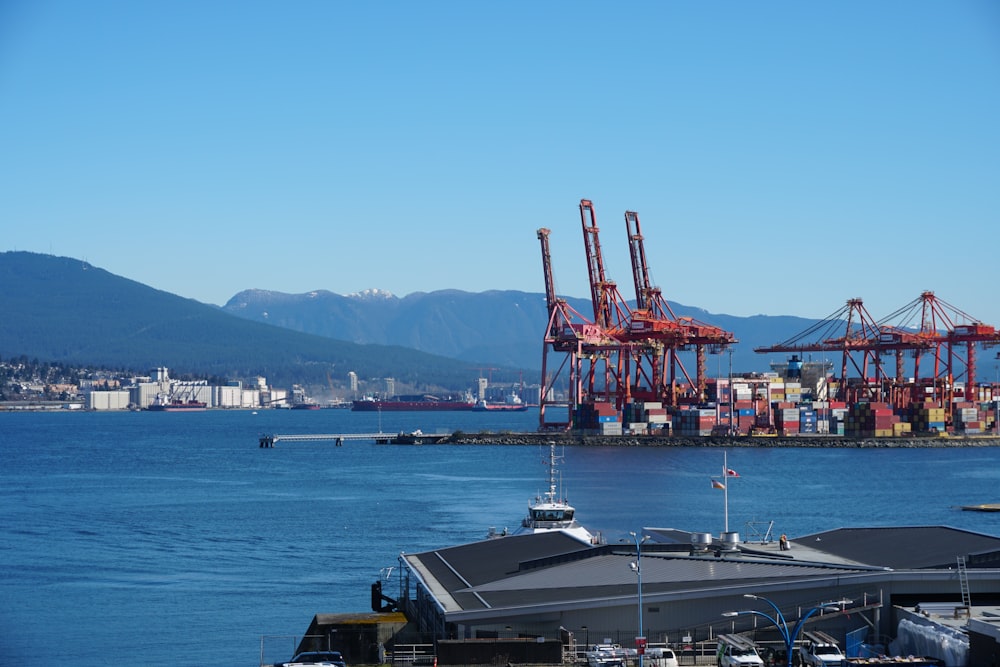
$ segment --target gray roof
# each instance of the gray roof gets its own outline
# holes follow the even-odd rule
[[[924,527],[839,529],[791,540],[791,550],[780,552],[776,543],[761,544],[743,543],[734,551],[720,550],[717,544],[704,553],[690,553],[690,534],[673,529],[648,529],[657,540],[643,546],[642,570],[644,593],[649,596],[694,593],[762,583],[827,578],[876,570],[950,569],[960,555],[967,557],[972,568],[977,561],[994,568],[1000,559],[1000,538],[949,527]],[[411,569],[422,577],[431,592],[448,612],[506,609],[541,604],[570,604],[581,601],[626,598],[635,595],[635,576],[628,565],[636,556],[630,544],[587,546],[561,532],[509,536],[404,556]]]
[[[560,532],[511,536],[404,556],[411,568],[420,574],[443,606],[450,611],[467,611],[516,607],[537,604],[555,604],[635,596],[635,576],[628,564],[635,559],[634,549],[626,545],[586,546]],[[680,551],[674,546],[649,544],[643,551],[642,567],[644,592],[650,596],[696,590],[713,590],[737,584],[745,585],[785,578],[827,577],[869,570],[866,566],[797,561],[793,558],[732,552],[689,555],[687,547]]]
[[[901,570],[905,569],[954,568],[958,557],[968,557],[968,567],[984,566],[996,567],[1000,560],[1000,538],[964,530],[941,526],[919,526],[913,527],[843,528],[797,538],[792,541],[793,552],[797,544],[827,557]]]

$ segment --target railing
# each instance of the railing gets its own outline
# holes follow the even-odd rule
[[[393,665],[432,666],[434,663],[434,655],[435,649],[434,644],[397,644],[393,649],[391,656],[391,661]]]

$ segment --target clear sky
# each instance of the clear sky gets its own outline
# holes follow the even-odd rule
[[[399,295],[440,289],[544,291],[536,228],[549,226],[558,292],[582,298],[589,294],[578,208],[581,197],[595,202],[607,272],[628,298],[634,296],[623,212],[639,212],[652,277],[669,299],[717,313],[825,316],[857,296],[878,319],[929,290],[970,314],[1000,327],[1000,4],[992,0],[858,1],[445,2],[0,0],[0,250],[25,250],[74,257],[149,286],[217,305],[247,287],[294,293],[323,289],[345,294],[376,287]]]

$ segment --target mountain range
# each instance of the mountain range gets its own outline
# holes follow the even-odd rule
[[[250,289],[233,296],[222,308],[167,293],[111,273],[78,259],[24,252],[0,252],[0,305],[5,319],[0,331],[0,357],[25,356],[42,360],[141,371],[167,365],[176,374],[246,380],[262,374],[277,386],[343,384],[350,370],[363,380],[390,377],[419,391],[467,387],[488,370],[495,382],[514,381],[536,382],[541,365],[542,335],[548,317],[544,294],[513,291],[470,292],[446,290],[397,297],[377,289],[345,296],[322,290],[298,295]],[[672,303],[677,316],[689,316],[734,332],[740,341],[732,355],[734,371],[766,370],[769,359],[753,353],[751,348],[783,340],[813,324],[815,320],[786,316],[732,317]],[[709,360],[709,373],[728,372],[728,355]],[[589,300],[568,298],[569,304],[583,314],[591,308]]]
[[[297,331],[364,344],[396,345],[478,364],[540,370],[543,332],[549,318],[544,294],[515,291],[490,291],[473,293],[456,290],[444,290],[397,297],[385,291],[371,290],[359,294],[341,295],[322,290],[301,294],[291,294],[255,289],[238,293],[223,306],[223,310],[236,316]],[[736,371],[768,370],[770,358],[754,353],[752,349],[784,340],[814,324],[816,320],[787,316],[766,316],[740,317],[707,313],[702,309],[669,302],[677,317],[690,317],[734,332],[741,343],[733,348],[733,364]],[[580,313],[592,312],[591,301],[566,297],[567,302]],[[728,358],[720,362],[728,373]],[[772,360],[784,361],[783,355]]]

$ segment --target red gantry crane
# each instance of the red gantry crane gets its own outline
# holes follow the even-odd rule
[[[717,352],[737,342],[733,334],[718,327],[689,318],[677,318],[659,287],[653,286],[650,278],[638,212],[626,211],[625,216],[636,297],[636,305],[630,314],[629,340],[636,342],[644,340],[648,344],[642,349],[643,358],[636,361],[636,385],[643,377],[652,393],[651,400],[664,401],[671,405],[677,405],[677,372],[678,367],[691,386],[696,387],[699,397],[704,397],[706,385],[705,350]],[[677,356],[678,352],[693,347],[696,351],[696,378],[693,382]],[[643,375],[648,366],[649,374]]]
[[[861,378],[863,397],[872,399],[884,378],[880,357],[877,352],[877,344],[881,334],[881,330],[864,305],[861,298],[849,299],[843,307],[791,338],[772,346],[754,348],[756,353],[795,352],[828,352],[841,354],[841,382],[839,399],[847,401],[855,400],[859,397],[850,395],[846,379],[850,364]],[[875,382],[869,382],[869,371],[875,372]]]
[[[883,330],[880,348],[897,350],[897,383],[903,385],[903,351],[909,351],[914,359],[914,384],[924,384],[920,369],[921,356],[932,352],[933,371],[929,379],[947,395],[954,382],[964,382],[970,390],[976,386],[976,356],[977,346],[991,347],[1000,344],[1000,331],[937,297],[930,291],[923,291],[920,296],[879,321]],[[914,401],[925,397],[913,396]]]
[[[594,315],[594,323],[613,336],[620,337],[627,331],[631,315],[630,309],[619,291],[615,282],[607,279],[604,268],[603,257],[599,240],[599,229],[596,223],[596,215],[591,200],[582,199],[580,203],[580,212]]]
[[[850,402],[862,399],[890,401],[898,407],[927,398],[925,389],[930,388],[931,397],[947,409],[954,382],[964,380],[971,389],[975,384],[976,362],[976,345],[992,346],[1000,343],[1000,332],[939,299],[931,292],[925,291],[916,299],[881,320],[875,321],[864,307],[861,299],[848,300],[846,306],[799,334],[777,345],[755,349],[757,353],[818,351],[842,353],[840,399]],[[929,378],[921,378],[921,357],[932,354],[933,371]],[[895,376],[890,378],[883,369],[882,356],[891,354],[895,359]],[[906,379],[905,356],[907,352],[913,359],[913,380]],[[849,362],[860,378],[854,386],[847,379]],[[837,329],[844,329],[841,335],[832,335]],[[964,348],[964,356],[957,352]]]
[[[542,378],[540,393],[539,425],[541,430],[567,430],[573,425],[569,410],[583,400],[583,380],[585,376],[591,391],[599,375],[598,371],[603,365],[605,377],[609,375],[611,365],[616,364],[622,344],[609,336],[603,328],[589,321],[556,294],[549,242],[550,229],[542,228],[537,231],[537,237],[540,241],[547,306],[549,316],[543,339]],[[564,373],[568,373],[569,401],[560,401],[555,398],[555,389]],[[561,354],[562,358],[551,377],[548,355],[550,351]],[[562,420],[550,420],[549,408],[554,406],[564,408],[566,417]]]
[[[706,348],[716,352],[736,341],[732,333],[690,318],[677,318],[659,289],[651,284],[638,214],[630,211],[625,214],[636,294],[636,307],[630,308],[617,286],[606,274],[594,207],[590,200],[584,199],[579,204],[595,325],[601,328],[607,338],[617,341],[619,346],[606,365],[605,401],[613,398],[618,409],[635,399],[661,401],[674,406],[678,403],[678,371],[697,392],[698,397],[704,397],[706,383],[705,360]],[[695,380],[691,379],[677,353],[694,348],[698,365]],[[588,396],[600,399],[592,390]]]

